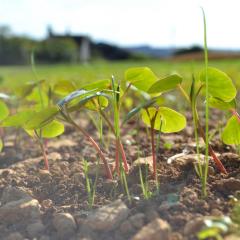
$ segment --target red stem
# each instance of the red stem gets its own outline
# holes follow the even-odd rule
[[[217,168],[218,168],[221,173],[227,174],[227,171],[224,166],[220,160],[216,155],[211,145],[209,143],[209,152],[215,163]],[[201,127],[199,120],[198,122],[199,130],[200,134],[204,141],[205,141],[205,134],[203,129],[202,126]]]
[[[107,176],[109,179],[113,179],[112,173],[108,163],[106,159],[103,154],[103,153],[98,145],[92,137],[83,129],[79,126],[73,121],[70,122],[83,134],[92,145],[98,153],[100,157],[104,164],[105,169]]]
[[[151,140],[152,150],[153,166],[153,173],[154,179],[156,178],[157,174],[156,159],[155,145],[154,142],[154,128],[155,127],[151,126]]]
[[[129,165],[128,165],[124,149],[122,144],[120,140],[119,141],[119,145],[120,151],[122,158],[124,166],[124,169],[127,174],[129,171]]]
[[[123,161],[124,167],[125,172],[128,173],[129,171],[129,167],[127,161],[125,152],[123,146],[121,142],[121,140],[116,138],[115,147],[116,147],[115,160],[115,170],[116,168],[118,175],[119,173],[119,154],[120,152]],[[103,111],[100,110],[100,113],[107,123],[113,133],[115,134],[115,132],[114,128],[112,124],[109,120],[108,118]]]
[[[120,139],[116,139],[115,146],[115,170],[119,176],[120,174],[120,163],[119,154],[121,154],[123,163],[124,170],[127,174],[129,171],[129,167],[127,162],[125,153],[123,147],[122,143],[121,143]]]

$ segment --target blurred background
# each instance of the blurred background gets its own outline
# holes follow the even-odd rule
[[[51,0],[34,1],[28,0],[0,0],[0,65],[16,65],[29,64],[29,53],[34,50],[36,61],[40,63],[87,63],[97,59],[114,60],[127,60],[131,59],[138,60],[149,58],[154,59],[176,59],[183,60],[202,59],[203,33],[203,23],[201,9],[203,7],[207,15],[208,44],[210,52],[210,58],[214,59],[231,58],[240,58],[240,33],[238,26],[240,19],[240,3],[236,0],[223,1],[211,0],[185,0],[181,1],[175,0],[120,0]]]

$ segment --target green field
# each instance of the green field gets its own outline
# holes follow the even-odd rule
[[[199,70],[203,68],[203,61],[191,62],[192,61],[184,62],[170,61],[152,60],[147,61],[135,61],[107,62],[99,61],[84,65],[69,65],[65,64],[57,65],[37,65],[38,79],[45,79],[50,81],[67,80],[71,80],[75,82],[80,86],[81,84],[95,80],[105,79],[109,78],[112,74],[117,78],[123,79],[125,70],[130,67],[148,66],[160,77],[173,72],[177,72],[184,77],[184,84],[188,84],[193,72],[197,76]],[[30,81],[34,79],[34,76],[31,69],[31,65],[27,66],[4,66],[0,67],[0,71],[1,89],[4,90],[16,87],[24,82]],[[240,60],[219,60],[217,61],[210,61],[209,65],[216,67],[226,72],[234,81],[239,88],[240,84]]]

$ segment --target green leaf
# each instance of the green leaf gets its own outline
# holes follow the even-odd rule
[[[9,114],[9,111],[7,106],[4,102],[0,100],[0,120],[2,120],[6,118]]]
[[[214,98],[215,97],[210,97],[209,100],[209,106],[213,108],[216,108],[221,110],[225,110],[236,109],[236,101],[234,98],[233,100],[229,102],[225,102],[220,99]]]
[[[90,110],[96,111],[99,110],[99,109],[101,105],[101,110],[102,110],[107,107],[109,102],[108,99],[110,96],[102,92],[96,92],[96,93],[84,96],[81,96],[81,98],[74,99],[69,105],[68,103],[68,111],[70,112],[75,111],[84,106],[86,108]]]
[[[147,92],[150,87],[158,80],[157,76],[152,72],[150,68],[146,67],[140,67],[136,68],[129,68],[125,73],[125,80],[129,82],[134,86],[140,90]]]
[[[229,102],[235,98],[237,92],[235,87],[232,81],[229,76],[225,73],[215,68],[208,67],[208,82],[209,94],[213,97],[220,99],[225,102]],[[204,85],[205,83],[205,71],[202,71],[200,75],[200,80]]]
[[[161,125],[161,132],[166,133],[171,133],[180,131],[185,128],[186,124],[186,118],[181,114],[169,108],[165,107],[161,107],[157,108],[151,107],[146,110],[142,110],[142,119],[145,124],[149,127],[151,126],[151,121],[155,115],[156,114],[155,124],[154,125],[154,129],[159,130]],[[147,110],[149,114],[149,116],[148,117]]]
[[[17,96],[24,98],[29,95],[30,95],[34,88],[40,84],[44,82],[45,82],[45,80],[41,80],[37,82],[35,81],[28,82],[22,85],[17,87],[15,90]]]
[[[13,115],[9,116],[5,119],[4,120],[1,124],[2,127],[21,127],[35,115],[35,111],[29,110],[24,110],[26,111],[19,112]]]
[[[55,106],[51,106],[53,107],[46,108],[39,112],[36,112],[32,118],[25,124],[24,123],[24,128],[28,130],[38,129],[43,127],[45,125],[51,122],[54,118],[59,112],[59,108]]]
[[[222,139],[225,144],[230,145],[239,145],[240,143],[240,123],[236,116],[232,116],[228,121],[227,124],[222,133]]]
[[[194,75],[192,75],[192,83],[191,84],[189,97],[191,102],[192,103],[195,98],[195,81],[196,83]]]
[[[124,124],[134,116],[142,110],[142,109],[147,108],[154,104],[157,100],[157,98],[154,98],[149,100],[145,102],[144,102],[136,107],[134,108],[129,112],[128,113],[124,119],[122,124]]]
[[[60,122],[55,120],[46,125],[40,130],[37,130],[38,134],[40,134],[40,131],[41,131],[41,137],[44,138],[52,138],[56,137],[60,135],[64,132],[64,125]]]
[[[149,88],[148,93],[160,93],[172,90],[176,88],[178,84],[180,84],[182,81],[182,77],[177,74],[173,74],[168,76],[167,76],[157,81]]]
[[[0,139],[0,152],[2,152],[3,148],[3,142],[1,138]]]
[[[53,87],[53,91],[54,93],[59,95],[61,96],[65,96],[74,91],[77,89],[75,85],[72,81],[62,80],[63,81],[58,81]]]
[[[83,89],[88,90],[97,89],[99,92],[99,90],[108,89],[111,85],[111,83],[109,79],[104,79],[106,80],[99,80],[89,84],[82,86]]]
[[[34,89],[33,89],[29,95],[25,97],[26,100],[30,102],[34,102],[41,105],[42,107],[42,103],[44,106],[47,106],[48,102],[48,95],[44,92],[42,90],[40,95],[39,90],[40,89],[36,88]]]
[[[206,228],[200,231],[197,235],[199,240],[205,240],[209,238],[214,238],[219,237],[220,231],[221,230],[215,227],[210,227],[212,228]]]
[[[66,105],[67,105],[74,100],[78,100],[82,98],[84,96],[86,96],[94,92],[96,92],[96,89],[87,91],[88,90],[82,89],[78,90],[77,90],[73,92],[66,96],[57,103],[57,105],[61,108],[62,108]]]

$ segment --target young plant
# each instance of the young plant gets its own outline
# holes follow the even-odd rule
[[[153,160],[153,175],[156,180],[157,177],[157,165],[155,145],[155,130],[156,130],[163,133],[171,133],[180,131],[185,128],[186,124],[186,120],[184,116],[181,114],[169,108],[165,107],[148,107],[150,108],[146,108],[141,111],[142,115],[142,119],[145,124],[149,127],[150,127],[151,137],[152,154]]]
[[[57,105],[46,108],[39,112],[35,113],[34,117],[28,121],[25,126],[27,130],[36,130],[40,129],[49,123],[56,119],[70,124],[83,134],[86,139],[88,140],[98,153],[105,166],[106,172],[108,178],[112,179],[112,173],[108,163],[102,151],[96,142],[83,127],[77,124],[72,118],[71,113],[75,112],[82,109],[88,109],[95,110],[96,106],[90,101],[97,97],[101,103],[101,109],[107,107],[108,103],[108,95],[102,92],[98,92],[95,90],[89,90],[89,91],[81,89],[73,92],[68,95],[59,101]]]
[[[181,83],[182,79],[179,75],[173,74],[159,80],[155,74],[147,67],[140,68],[131,68],[126,71],[125,76],[126,81],[131,83],[145,98],[141,104],[130,111],[125,118],[124,123],[141,111],[142,117],[143,122],[150,128],[153,163],[153,173],[154,179],[157,179],[157,174],[155,142],[155,130],[159,131],[164,133],[177,132],[183,129],[186,124],[186,120],[184,116],[177,112],[169,108],[156,106],[152,107],[159,99],[163,93],[167,92],[174,89]]]
[[[128,90],[128,87],[124,92],[121,88],[120,83],[119,81],[116,85],[114,78],[113,76],[110,82],[110,80],[103,80],[97,81],[91,84],[86,85],[82,87],[83,89],[90,90],[94,89],[98,91],[103,91],[107,92],[112,104],[112,109],[114,120],[114,122],[111,121],[108,116],[103,110],[100,106],[99,102],[97,102],[97,99],[92,99],[92,103],[95,107],[96,110],[101,118],[102,119],[104,119],[109,128],[113,133],[115,137],[115,169],[114,169],[119,176],[122,174],[120,172],[122,163],[123,163],[123,169],[126,173],[130,170],[129,169],[127,161],[126,156],[121,140],[120,122],[121,106],[124,101],[123,101]],[[121,163],[120,161],[121,159],[122,161]]]
[[[225,168],[219,159],[216,155],[209,141],[209,128],[208,126],[209,112],[208,108],[210,107],[222,109],[229,109],[236,116],[238,115],[236,111],[235,103],[235,99],[237,91],[231,79],[223,72],[217,69],[212,67],[208,67],[208,55],[207,51],[206,28],[206,22],[204,13],[203,11],[204,23],[204,40],[205,62],[205,69],[200,72],[200,84],[196,87],[196,82],[194,76],[192,83],[189,97],[180,84],[179,83],[178,87],[180,91],[190,104],[192,112],[194,127],[195,136],[197,148],[197,153],[199,156],[199,134],[205,142],[206,146],[205,151],[205,161],[203,165],[199,159],[196,169],[196,171],[199,176],[201,180],[202,186],[202,193],[204,197],[207,195],[206,187],[208,174],[209,158],[209,154],[211,155],[214,162],[216,166],[221,173],[228,174]],[[198,115],[197,106],[199,99],[200,94],[204,89],[205,95],[205,132]]]
[[[83,171],[85,176],[86,182],[86,188],[88,196],[88,203],[91,209],[93,206],[96,194],[96,190],[98,177],[99,173],[99,169],[97,169],[94,182],[89,178],[89,165],[88,163],[84,158],[83,163]],[[98,167],[99,165],[99,160],[98,162]]]
[[[11,115],[4,119],[1,123],[1,127],[14,127],[18,129],[21,128],[37,141],[39,145],[42,152],[46,171],[49,170],[49,165],[47,157],[47,154],[44,142],[43,143],[44,139],[48,139],[53,138],[60,135],[64,132],[64,125],[58,121],[51,119],[50,120],[50,116],[57,115],[58,109],[54,107],[50,107],[52,108],[44,109],[39,112],[32,110],[26,110],[18,112],[15,114]],[[46,119],[48,119],[43,125],[42,122]]]
[[[139,175],[141,187],[144,198],[147,199],[151,198],[153,194],[150,190],[149,188],[148,177],[148,168],[146,167],[144,172],[144,176],[143,174],[141,166],[139,166]],[[147,167],[147,162],[146,165]]]

